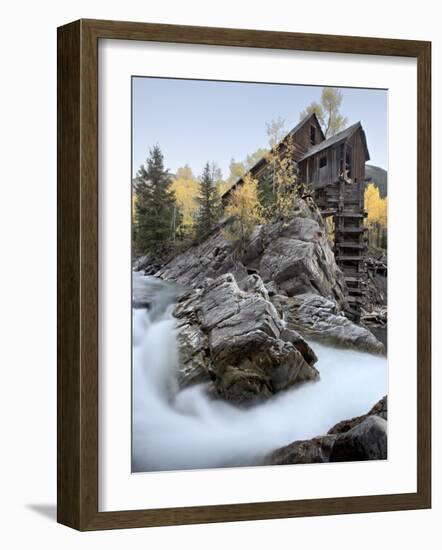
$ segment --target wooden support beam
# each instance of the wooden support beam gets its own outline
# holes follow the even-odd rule
[[[349,256],[343,255],[341,256],[337,256],[336,259],[338,261],[358,261],[362,262],[364,260],[364,256],[354,256],[347,255]]]
[[[367,228],[365,227],[349,227],[347,228],[345,227],[340,230],[339,229],[339,233],[348,233],[352,234],[363,233],[367,231]]]
[[[365,274],[366,273],[358,273],[360,274],[346,275],[344,273],[344,278],[347,283],[351,283],[364,282]]]
[[[362,297],[358,296],[351,296],[351,295],[347,297],[347,299],[348,303],[353,304],[360,304],[362,300]]]
[[[344,212],[339,212],[338,216],[340,217],[349,218],[356,218],[361,219],[366,217],[366,213],[355,212],[347,211],[342,211]]]
[[[320,211],[321,215],[324,217],[336,214],[337,210],[335,209],[328,209]]]
[[[348,288],[350,297],[351,296],[356,296],[354,295],[362,296],[364,293],[365,295],[365,289]]]
[[[337,241],[335,244],[336,247],[345,248],[364,250],[367,248],[366,244],[357,243],[351,242],[345,242]]]

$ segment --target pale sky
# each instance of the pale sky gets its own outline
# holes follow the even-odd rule
[[[133,176],[146,158],[150,147],[158,143],[163,153],[166,167],[173,173],[180,167],[188,163],[197,177],[201,173],[205,162],[216,162],[222,170],[224,178],[228,176],[230,159],[241,161],[249,154],[261,147],[267,147],[266,123],[279,117],[285,119],[287,132],[298,123],[300,112],[313,101],[319,102],[322,88],[314,86],[173,79],[142,77],[133,77]],[[371,159],[369,163],[387,169],[387,110],[388,92],[384,90],[341,88],[343,96],[341,111],[348,119],[348,126],[360,120],[366,134]]]

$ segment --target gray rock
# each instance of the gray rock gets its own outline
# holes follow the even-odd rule
[[[269,296],[273,296],[277,294],[278,292],[278,288],[275,282],[273,281],[271,281],[264,285],[267,291]]]
[[[178,338],[182,366],[179,379],[183,385],[199,381],[212,381],[218,396],[236,403],[244,404],[268,397],[297,383],[318,378],[319,374],[314,365],[315,355],[306,342],[295,333],[290,335],[291,341],[282,338],[285,328],[274,306],[267,298],[267,292],[258,276],[252,275],[244,283],[242,291],[231,274],[225,274],[213,280],[209,280],[199,289],[189,292],[181,298],[174,311],[177,318]]]
[[[213,231],[203,242],[190,247],[185,251],[171,259],[167,264],[157,271],[156,276],[160,277],[165,280],[170,280],[186,286],[197,287],[201,285],[207,278],[215,278],[226,273],[232,273],[238,282],[249,274],[243,264],[234,256],[231,244],[223,237],[223,227],[228,222],[223,222],[218,229]]]
[[[385,420],[389,419],[388,418],[388,409],[387,396],[384,396],[379,402],[375,404],[372,408],[367,414],[356,417],[342,421],[333,426],[327,433],[330,434],[337,434],[344,433],[348,431],[357,425],[361,423],[370,416],[375,415],[379,416]]]
[[[269,301],[269,294],[267,289],[259,275],[254,274],[245,278],[239,283],[239,287],[246,292],[252,293],[261,296],[264,300]]]
[[[368,414],[371,415],[376,415],[386,420],[388,420],[388,396],[386,395],[377,403],[375,404]]]
[[[135,271],[142,271],[148,267],[152,261],[152,258],[150,254],[146,254],[148,255],[139,256],[135,258],[132,265],[132,269]]]
[[[278,449],[264,459],[264,464],[299,464],[321,462],[333,462],[371,460],[382,460],[387,458],[387,395],[377,402],[366,415],[343,421],[335,425],[326,435],[318,436],[309,440],[296,441]]]
[[[338,305],[335,301],[310,293],[290,298],[278,295],[271,298],[272,302],[285,320],[288,327],[297,331],[304,337],[308,339],[314,339],[335,346],[355,349],[378,354],[386,353],[383,344],[367,329],[350,321],[340,310]]]
[[[387,421],[379,416],[373,415],[367,417],[364,421],[337,437],[330,453],[330,462],[358,461],[367,460],[383,460],[387,458]]]
[[[300,352],[303,356],[306,362],[311,365],[315,364],[317,361],[317,357],[313,350],[306,341],[300,334],[293,330],[286,328],[285,327],[282,331],[280,336],[282,340],[292,343]]]
[[[160,268],[162,264],[167,260],[167,255],[162,258],[156,257],[151,254],[145,254],[147,255],[140,256],[134,259],[132,266],[133,271],[144,272],[145,275],[154,275]],[[170,258],[170,252],[169,255]]]
[[[330,454],[337,437],[336,435],[326,435],[307,440],[297,441],[279,449],[273,453],[266,459],[265,464],[270,465],[305,464],[314,463],[322,463],[329,462]]]
[[[208,340],[207,336],[197,325],[183,319],[178,324],[177,338],[180,357],[180,369],[178,375],[178,382],[180,387],[183,388],[193,384],[212,381],[211,372],[212,364],[207,352],[208,348]]]
[[[326,236],[322,221],[314,206],[308,204],[303,200],[297,200],[295,206],[295,211],[297,215],[288,221],[281,221],[257,228],[251,237],[251,241],[243,260],[246,266],[254,267],[260,274],[265,284],[275,284],[272,294],[283,291],[289,296],[310,292],[337,300],[339,304],[345,305],[345,284],[343,276],[335,261],[334,255]]]

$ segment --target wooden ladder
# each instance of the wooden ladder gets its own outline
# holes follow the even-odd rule
[[[323,216],[333,216],[334,224],[334,251],[336,261],[344,275],[348,291],[348,312],[355,321],[359,321],[363,299],[366,292],[367,278],[365,267],[365,259],[367,250],[366,233],[364,222],[366,215],[364,208],[364,182],[349,182],[341,178],[338,182],[322,188],[318,194],[318,203]]]

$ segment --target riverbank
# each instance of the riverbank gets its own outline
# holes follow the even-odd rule
[[[240,407],[214,395],[210,390],[211,380],[180,387],[180,354],[177,321],[174,317],[175,300],[180,294],[180,288],[155,278],[134,273],[134,288],[137,296],[149,304],[148,308],[133,308],[133,386],[134,390],[133,429],[133,471],[155,471],[261,465],[274,450],[300,440],[307,440],[324,434],[338,422],[364,414],[388,392],[388,378],[386,357],[327,346],[313,341],[308,342],[317,357],[316,366],[320,374],[317,380],[296,385],[248,408]]]

